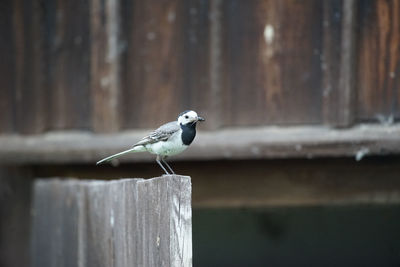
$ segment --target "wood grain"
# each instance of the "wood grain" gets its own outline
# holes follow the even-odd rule
[[[89,3],[86,1],[72,0],[74,1],[67,1],[58,0],[46,2],[45,6],[46,10],[44,19],[46,23],[46,45],[48,53],[48,76],[49,96],[49,104],[48,102],[51,129],[90,129],[91,125],[90,119],[91,115],[90,87],[89,81],[90,77],[90,49],[89,51],[90,23]]]
[[[340,71],[339,88],[341,88],[341,92],[338,98],[337,107],[338,113],[337,126],[346,127],[350,126],[354,121],[355,113],[354,115],[355,97],[356,94],[354,85],[355,67],[355,41],[356,5],[355,0],[348,0],[343,2],[343,29],[341,43],[341,54]]]
[[[73,1],[51,0],[47,1],[7,0],[1,3],[1,32],[7,42],[1,42],[0,113],[0,132],[30,134],[42,133],[51,130],[93,130],[97,132],[116,132],[122,129],[138,129],[153,128],[165,122],[174,120],[182,110],[194,109],[207,118],[206,130],[215,130],[231,126],[244,126],[326,124],[331,126],[348,127],[354,123],[376,121],[389,125],[399,119],[400,76],[400,4],[396,1],[319,1],[315,0],[295,1],[287,0],[221,1],[197,0],[147,1],[109,0]]]
[[[317,123],[321,121],[321,86],[322,20],[322,1],[224,1],[223,9],[224,49],[224,88],[227,93],[224,112],[228,125],[244,125]]]
[[[399,105],[400,101],[400,2],[396,1],[358,1],[359,17],[359,40],[357,48],[358,54],[358,70],[357,74],[358,86],[358,103],[357,107],[358,119],[362,121],[369,120],[379,121],[385,123],[400,118],[400,109]]]
[[[172,1],[148,1],[124,2],[122,9],[122,30],[127,49],[121,63],[122,67],[123,98],[121,105],[123,128],[140,128],[153,127],[176,119],[179,113],[188,109],[193,109],[206,116],[212,113],[208,110],[210,106],[209,61],[209,6],[208,1],[193,0],[189,1],[176,0]]]
[[[0,82],[1,86],[0,91],[0,110],[1,114],[0,125],[0,133],[10,133],[15,131],[15,85],[16,81],[15,72],[15,49],[16,51],[15,42],[15,37],[13,13],[13,5],[6,1],[1,1],[0,6],[0,31],[2,34],[2,38],[7,38],[7,41],[0,42]]]
[[[323,71],[323,112],[325,124],[337,127],[349,127],[355,122],[356,90],[355,84],[356,60],[356,27],[355,27],[357,16],[356,1],[324,1],[324,44],[323,61],[321,67]]]
[[[213,129],[217,128],[220,122],[218,115],[218,106],[223,96],[219,95],[219,90],[213,87],[212,75],[214,66],[212,62],[218,55],[212,54],[213,46],[211,34],[212,28],[212,18],[211,3],[217,1],[201,0],[187,0],[180,2],[183,6],[182,12],[183,20],[181,30],[184,36],[183,41],[184,44],[182,53],[183,67],[182,71],[183,87],[181,91],[181,102],[176,103],[182,111],[189,109],[195,110],[204,117],[208,118],[209,124],[203,126],[208,129]],[[216,75],[220,75],[217,69]]]
[[[39,2],[35,2],[20,0],[14,2],[14,34],[15,38],[14,42],[15,46],[15,74],[14,101],[15,117],[15,125],[18,132],[25,134],[39,133],[46,130],[47,122],[47,111],[46,107],[48,98],[48,89],[45,85],[45,75],[43,33],[43,23],[42,18],[43,10]]]
[[[90,50],[91,54],[90,59],[90,79],[92,106],[92,122],[94,131],[99,132],[114,132],[118,130],[120,124],[119,119],[120,117],[119,110],[121,83],[120,78],[120,58],[126,47],[121,40],[121,35],[120,28],[121,24],[120,19],[120,1],[108,1],[92,0],[90,3],[90,30],[91,34],[90,43]]]
[[[168,1],[136,1],[131,3],[125,8],[127,16],[124,23],[128,50],[123,64],[124,86],[124,98],[122,104],[123,119],[125,128],[137,128],[150,127],[150,125],[157,125],[174,120],[181,111],[180,102],[182,98],[183,86],[183,50],[184,46],[183,37],[183,31],[177,25],[183,26],[182,5],[180,0]]]
[[[324,35],[323,40],[323,50],[322,67],[323,80],[322,89],[323,113],[324,123],[330,125],[337,125],[339,109],[337,104],[341,93],[343,90],[339,87],[340,73],[340,65],[342,48],[343,26],[342,20],[343,14],[343,1],[324,1],[323,10],[323,31]]]
[[[191,205],[191,182],[188,176],[164,176],[148,180],[138,179],[128,179],[112,181],[45,180],[40,180],[35,183],[34,189],[32,257],[32,266],[114,266],[118,267],[129,266],[192,266]]]

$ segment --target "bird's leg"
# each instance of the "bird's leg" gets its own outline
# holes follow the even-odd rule
[[[156,161],[159,165],[164,171],[165,173],[169,175],[169,174],[165,168],[161,163],[160,161],[160,157],[161,156],[157,155]]]
[[[174,173],[175,175],[175,173],[171,167],[169,165],[164,159],[165,158],[161,158],[162,162],[166,165],[173,175]]]

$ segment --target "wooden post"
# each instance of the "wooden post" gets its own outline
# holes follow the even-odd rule
[[[192,266],[191,198],[191,177],[183,176],[169,175],[148,180],[140,179],[126,179],[114,181],[92,181],[51,179],[47,180],[38,180],[34,186],[33,198],[32,261],[32,267],[64,266]]]

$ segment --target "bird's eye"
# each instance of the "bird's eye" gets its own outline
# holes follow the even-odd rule
[[[185,115],[185,118],[188,119],[190,117],[187,115]]]

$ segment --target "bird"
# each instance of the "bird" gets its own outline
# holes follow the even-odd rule
[[[97,162],[96,165],[112,161],[114,159],[129,153],[144,152],[148,152],[156,155],[156,161],[166,174],[175,174],[173,170],[165,160],[166,158],[180,153],[187,149],[188,147],[193,141],[196,135],[196,126],[197,122],[205,121],[205,119],[192,110],[186,110],[179,114],[177,120],[164,124],[144,137],[129,149],[107,157]],[[165,164],[171,173],[169,173],[162,163]]]

